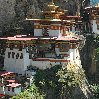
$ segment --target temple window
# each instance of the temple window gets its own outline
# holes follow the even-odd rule
[[[10,45],[10,50],[13,50],[14,46],[14,44],[12,42]]]
[[[11,52],[8,52],[8,58],[10,58],[10,56]]]
[[[23,59],[23,53],[21,53],[20,59]]]
[[[59,47],[61,52],[65,52],[69,51],[69,45],[64,43],[65,44],[59,44]]]
[[[22,51],[22,46],[19,46],[19,51]]]
[[[14,92],[14,88],[12,88],[12,92]]]
[[[19,55],[19,53],[16,54],[16,59],[18,59]]]
[[[10,91],[10,87],[8,87],[8,91]]]
[[[32,54],[29,54],[29,59],[32,59]]]
[[[12,58],[14,58],[15,53],[13,51],[12,54]]]
[[[28,54],[28,47],[26,45],[26,51]]]

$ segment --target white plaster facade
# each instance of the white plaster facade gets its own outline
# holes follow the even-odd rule
[[[42,29],[34,29],[34,36],[43,36],[42,33]]]
[[[10,96],[14,96],[20,93],[21,91],[21,87],[17,87],[13,89],[13,90],[12,92],[12,88],[11,86],[9,91],[8,88],[9,87],[4,86],[0,86],[0,94],[5,94]]]
[[[60,36],[60,30],[54,30],[48,29],[48,35],[53,37],[57,37]],[[42,32],[44,31],[41,29],[34,29],[34,36],[43,36]]]
[[[61,63],[60,62],[56,62],[44,61],[32,61],[32,66],[35,67],[36,67],[43,70],[49,68],[50,68],[56,65],[60,65]]]
[[[47,53],[45,54],[45,58],[48,58],[49,60],[42,61],[29,59],[29,53],[26,52],[26,49],[22,49],[22,51],[18,51],[20,50],[15,48],[12,50],[9,49],[11,48],[6,48],[5,54],[4,65],[5,70],[8,71],[13,72],[24,75],[29,74],[27,75],[32,75],[32,72],[27,71],[27,66],[30,66],[31,65],[40,69],[45,69],[53,67],[53,66],[62,64],[65,63],[60,61],[60,59],[58,63],[58,61],[55,61],[55,59],[57,60],[58,58],[56,57],[60,57],[64,60],[67,60],[68,62],[68,60],[77,62],[77,64],[78,64],[82,63],[80,61],[80,57],[79,52],[77,48],[73,49],[69,49],[69,51],[67,52],[60,52],[59,48],[55,48],[55,53]],[[12,52],[13,52],[15,53],[14,58],[12,58]],[[21,59],[20,60],[20,56],[23,52],[23,58]],[[16,56],[18,52],[19,54],[18,60],[17,58],[16,60]],[[9,59],[8,55],[8,52],[11,52],[10,57]],[[63,57],[64,54],[66,54],[69,56],[65,56]],[[55,57],[57,58],[54,58]]]
[[[38,61],[37,60],[34,60],[32,61],[32,66],[37,67],[37,68],[45,70],[44,69],[50,68],[56,65],[62,65],[64,62],[60,62],[60,59],[59,62],[56,61],[56,62],[54,62],[55,60],[58,60],[53,58],[48,58],[49,60],[45,60],[45,61],[43,60],[43,61],[40,61],[38,60]],[[80,55],[79,52],[77,48],[76,49],[69,49],[69,51],[68,52],[59,52],[59,49],[58,48],[56,48],[58,51],[57,51],[57,54],[59,56],[60,54],[68,54],[68,56],[65,57],[62,60],[67,60],[67,62],[70,60],[71,62],[74,62],[80,66],[81,66],[81,60],[80,60]],[[54,61],[53,61],[54,60]],[[53,61],[53,62],[52,61]]]
[[[20,93],[21,91],[21,86],[19,87],[15,87],[17,88],[10,87],[8,90],[8,87],[5,87],[5,94],[10,96],[14,96]],[[12,92],[12,90],[13,90],[13,91]]]
[[[60,34],[60,30],[53,30],[49,29],[49,36],[58,37]]]
[[[15,48],[12,50],[9,49],[11,48],[6,48],[5,54],[4,65],[4,69],[9,72],[9,71],[12,72],[13,72],[24,75],[26,70],[27,70],[27,66],[31,65],[30,64],[29,53],[26,52],[26,49],[22,49],[22,51],[19,51],[19,49],[15,49]],[[12,52],[14,52],[15,53],[14,58],[12,58]],[[10,57],[9,59],[8,57],[8,52],[11,52]],[[16,58],[17,52],[18,54],[19,52],[19,56],[17,60]],[[23,58],[22,59],[20,58],[21,54],[23,54]]]
[[[70,49],[69,52],[70,50],[70,60],[73,61],[80,66],[81,64],[80,56],[78,48],[74,49]]]
[[[5,90],[4,86],[0,86],[0,94],[5,94]]]
[[[61,31],[59,27],[59,29],[54,29],[48,28],[48,35],[54,37],[59,37],[61,35]],[[34,36],[43,36],[42,32],[43,34],[43,28],[36,28],[38,29],[34,28]],[[61,24],[53,24],[50,26],[59,26],[60,28]],[[41,25],[38,23],[34,23],[35,27],[37,25]]]
[[[91,22],[92,32],[96,34],[99,34],[99,29],[97,29],[97,25],[96,20],[91,20]]]

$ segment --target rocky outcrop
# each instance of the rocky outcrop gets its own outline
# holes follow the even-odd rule
[[[64,71],[68,71],[67,72],[64,77],[64,79],[67,75],[66,74],[70,73],[73,75],[69,75],[68,78],[70,77],[71,78],[72,77],[71,81],[68,83],[71,83],[71,86],[70,84],[71,90],[71,95],[70,99],[94,99],[94,97],[90,89],[90,86],[87,80],[83,69],[81,65],[77,65],[75,62],[72,62],[68,63],[63,64],[62,68],[63,66],[63,71],[66,70]],[[74,89],[71,87],[72,83],[73,84],[75,83],[76,88],[75,86]]]
[[[7,31],[15,27],[19,27],[20,25],[22,26],[26,17],[32,18],[36,18],[40,17],[41,13],[41,10],[44,10],[46,7],[47,3],[45,1],[47,0],[0,0],[0,30]]]
[[[12,21],[13,21],[14,18],[16,14],[15,11],[14,6],[15,8],[16,0],[0,0],[0,28],[4,27],[6,24]]]

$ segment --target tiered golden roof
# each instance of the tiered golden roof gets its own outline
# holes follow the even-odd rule
[[[48,6],[49,10],[47,11],[42,11],[45,18],[46,19],[59,19],[60,17],[60,15],[64,15],[66,11],[59,8],[59,6],[54,6],[56,5],[52,2],[48,3]]]

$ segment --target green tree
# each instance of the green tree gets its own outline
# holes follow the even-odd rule
[[[36,87],[34,83],[33,83],[31,87],[28,89],[27,89],[23,92],[22,92],[19,94],[11,98],[14,99],[44,99],[44,95],[40,94],[38,87]]]

